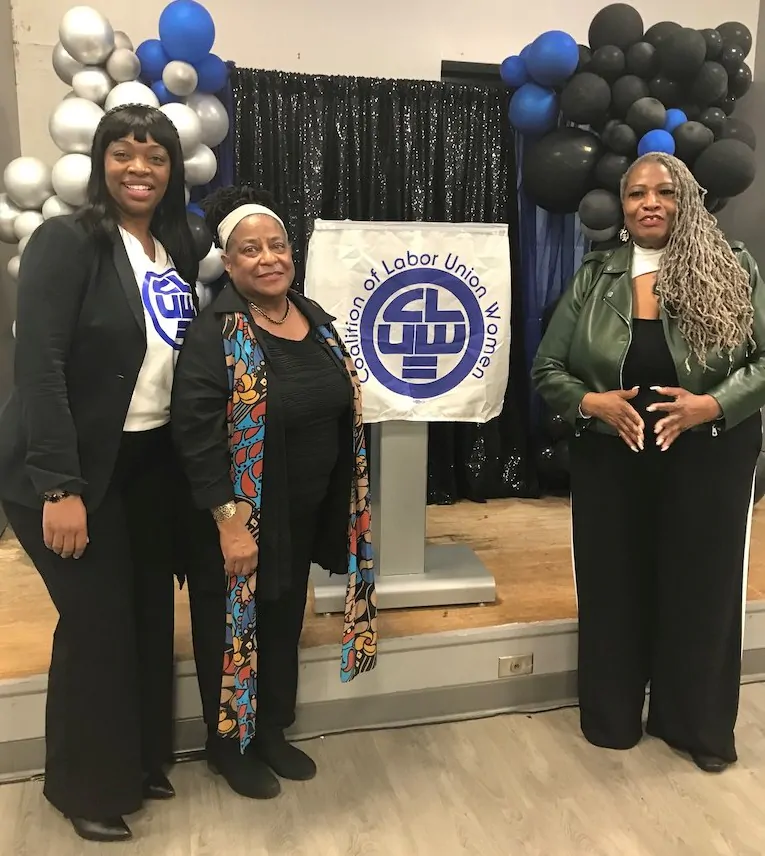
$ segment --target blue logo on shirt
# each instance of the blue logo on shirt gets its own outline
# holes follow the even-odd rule
[[[146,274],[141,291],[143,303],[157,333],[165,343],[180,351],[187,328],[195,315],[195,311],[190,287],[172,268],[161,274],[150,271]]]

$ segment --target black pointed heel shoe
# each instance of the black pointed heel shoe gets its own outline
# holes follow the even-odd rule
[[[703,771],[712,774],[719,774],[727,770],[730,765],[730,763],[719,757],[700,754],[693,754],[692,759],[695,765]]]
[[[168,800],[174,798],[176,794],[174,787],[162,771],[156,771],[145,776],[143,783],[143,798],[149,800]]]
[[[84,840],[102,843],[106,843],[127,841],[132,839],[132,832],[121,816],[97,820],[72,817],[68,819],[77,835]]]

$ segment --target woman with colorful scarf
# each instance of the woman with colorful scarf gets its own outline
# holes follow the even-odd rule
[[[228,281],[209,307],[191,325],[175,372],[172,412],[173,434],[198,507],[209,509],[219,531],[219,542],[197,552],[195,561],[207,565],[206,571],[189,577],[195,653],[208,735],[207,762],[240,795],[264,800],[280,793],[279,779],[308,780],[316,774],[315,762],[285,739],[284,732],[294,723],[298,675],[298,651],[311,563],[348,577],[340,679],[347,681],[375,667],[377,646],[376,615],[367,465],[358,377],[328,314],[291,288],[295,273],[287,231],[268,194],[249,188],[225,188],[205,201],[206,218],[222,249]]]

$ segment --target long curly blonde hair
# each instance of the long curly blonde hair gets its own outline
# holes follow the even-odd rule
[[[693,356],[706,368],[709,354],[716,351],[729,356],[736,348],[752,342],[754,316],[749,275],[739,263],[714,216],[708,212],[704,204],[705,192],[683,161],[663,153],[649,153],[637,159],[622,178],[620,195],[623,201],[630,174],[637,167],[647,162],[659,163],[669,171],[674,185],[676,204],[676,215],[657,274],[656,291],[661,306],[675,321]]]

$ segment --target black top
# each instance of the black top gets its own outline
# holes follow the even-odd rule
[[[650,414],[646,409],[651,403],[670,400],[651,390],[652,386],[667,387],[678,387],[676,368],[665,338],[663,325],[660,319],[641,319],[633,318],[632,339],[623,367],[623,385],[625,389],[640,387],[638,394],[630,402],[644,420],[645,430],[646,448],[653,448],[656,444],[649,439],[654,437],[654,429],[657,422],[666,414],[659,411]]]

